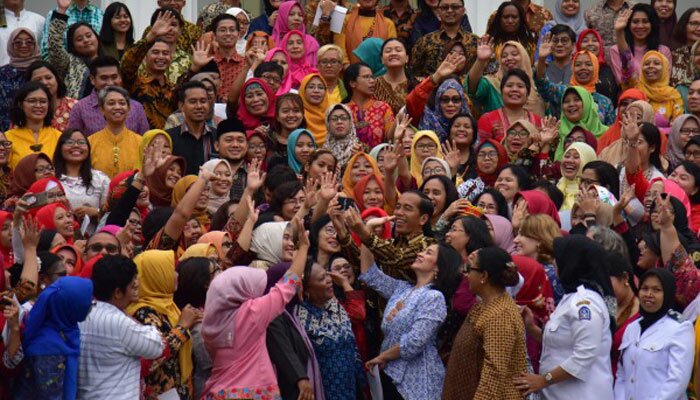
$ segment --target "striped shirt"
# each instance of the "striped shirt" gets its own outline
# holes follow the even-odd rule
[[[92,399],[129,400],[138,399],[140,395],[140,381],[141,357],[153,360],[162,354],[164,347],[160,333],[152,326],[139,324],[116,307],[108,303],[97,301],[85,321],[79,324],[81,333],[78,399]]]

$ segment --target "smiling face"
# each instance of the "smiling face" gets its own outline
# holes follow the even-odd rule
[[[511,168],[504,168],[499,174],[494,185],[497,190],[505,197],[508,202],[511,202],[515,195],[520,189],[516,175],[513,172]]]
[[[129,31],[132,22],[130,17],[125,8],[122,7],[112,18],[110,22],[112,28],[114,32],[122,33],[126,33]]]
[[[23,101],[22,106],[23,111],[28,121],[40,122],[42,123],[48,112],[49,106],[49,98],[44,90],[38,89],[37,90],[30,92]]]
[[[199,123],[205,121],[209,115],[210,105],[206,89],[194,87],[185,91],[185,98],[181,106],[181,110],[184,115],[186,120]]]
[[[250,161],[255,159],[261,161],[265,158],[267,151],[266,142],[258,135],[252,135],[247,141],[247,159]]]
[[[165,72],[170,65],[172,58],[172,53],[168,44],[163,42],[155,42],[148,51],[145,60],[147,70],[157,75]]]
[[[552,36],[552,41],[553,45],[552,54],[556,59],[560,60],[569,59],[574,46],[574,42],[566,32],[562,32]]]
[[[284,220],[287,221],[291,220],[297,212],[300,209],[306,198],[305,194],[303,190],[299,190],[294,196],[283,201],[283,203],[281,211],[281,215]]]
[[[660,80],[662,76],[663,67],[662,60],[655,56],[650,56],[645,59],[642,66],[642,72],[645,78],[648,82],[652,83],[656,82]]]
[[[270,61],[273,62],[277,63],[279,65],[283,68],[283,76],[287,76],[288,68],[288,64],[287,59],[284,54],[280,51],[278,51],[271,57]]]
[[[337,233],[333,224],[330,222],[323,226],[318,235],[318,241],[319,251],[325,252],[327,254],[332,254],[336,253],[340,251],[340,245],[337,238]]]
[[[700,11],[694,11],[690,16],[688,22],[686,26],[686,41],[687,45],[691,45],[700,39]],[[696,65],[700,64],[697,54],[695,60]],[[699,49],[696,54],[700,53]]]
[[[312,304],[323,305],[334,297],[334,295],[331,277],[321,264],[314,263],[312,267],[308,282],[304,289],[304,295]]]
[[[361,66],[359,70],[359,74],[355,82],[349,82],[349,83],[353,90],[366,96],[370,96],[374,95],[375,90],[376,80],[374,77],[370,68],[363,66]]]
[[[166,156],[172,154],[172,149],[168,140],[163,134],[158,134],[153,138],[147,146],[146,149],[155,148],[161,148],[161,155]]]
[[[196,219],[192,218],[185,225],[183,229],[183,235],[186,243],[193,244],[197,242],[202,235],[202,228],[200,224]]]
[[[433,157],[437,155],[438,148],[436,143],[431,138],[427,136],[423,136],[416,142],[415,147],[415,152],[418,157],[419,161],[422,163],[423,160],[428,157]]]
[[[516,254],[522,255],[533,258],[537,258],[539,246],[539,241],[535,239],[519,234],[514,239],[515,248]]]
[[[231,49],[235,47],[239,37],[239,31],[236,22],[230,19],[224,19],[218,23],[214,32],[214,37],[219,47],[226,49]]]
[[[566,179],[573,180],[575,179],[578,173],[579,169],[581,165],[581,160],[578,151],[574,149],[569,149],[571,150],[566,151],[563,157],[562,164],[561,163],[562,174]]]
[[[356,277],[353,269],[351,265],[348,260],[342,257],[336,257],[331,263],[330,267],[329,267],[332,272],[338,273],[346,278],[351,285],[354,284]]]
[[[333,155],[328,153],[324,153],[315,157],[315,159],[309,164],[307,178],[311,178],[316,179],[320,178],[323,174],[332,173],[335,171],[336,165],[336,161]]]
[[[383,208],[384,202],[384,195],[379,185],[375,179],[370,179],[365,187],[362,197],[363,202],[366,208],[375,207]]]
[[[584,36],[581,42],[581,49],[590,51],[594,54],[599,54],[600,48],[600,43],[594,33],[589,33]]]
[[[269,101],[267,95],[264,90],[260,86],[256,85],[250,85],[254,87],[248,87],[245,91],[244,102],[247,109],[252,115],[257,116],[261,116],[267,113],[269,105]]]
[[[580,4],[579,0],[563,0],[560,7],[561,12],[567,17],[574,17],[579,12],[580,8]]]
[[[382,57],[382,63],[388,68],[402,68],[406,65],[408,61],[408,57],[405,46],[401,41],[396,40],[392,40],[384,46],[381,57]]]
[[[437,216],[441,215],[444,210],[446,206],[446,192],[444,187],[441,182],[437,179],[431,179],[424,184],[423,191],[431,201],[434,207],[434,212],[433,216]]]
[[[288,224],[285,228],[283,235],[283,254],[282,261],[291,261],[293,257],[293,253],[295,249],[293,233],[293,229],[291,224]]]
[[[54,176],[54,168],[52,164],[42,157],[37,159],[34,167],[35,177],[36,180],[52,177]]]
[[[454,140],[458,147],[463,148],[471,145],[473,141],[474,133],[474,128],[469,117],[459,117],[453,122],[450,132],[450,140]]]
[[[527,91],[527,87],[524,81],[519,76],[509,76],[504,85],[502,92],[502,97],[505,104],[511,106],[523,106],[527,101],[528,96]]]
[[[583,102],[576,91],[567,92],[563,99],[562,110],[564,114],[568,120],[575,123],[581,120],[583,116]]]
[[[73,37],[73,47],[76,54],[88,58],[92,58],[97,56],[98,46],[98,38],[90,27],[86,26],[80,26],[75,31]]]
[[[212,192],[218,196],[224,196],[229,195],[233,183],[233,179],[231,170],[225,163],[221,162],[215,167],[213,172],[217,179],[212,185]]]
[[[312,138],[308,134],[303,134],[299,136],[299,137],[295,145],[295,155],[298,161],[303,165],[307,163],[311,155],[315,149]]]
[[[421,199],[416,193],[408,192],[402,194],[397,201],[397,203],[394,211],[395,221],[394,219],[396,233],[400,235],[405,235],[416,232],[421,232],[423,224],[427,223],[428,219],[428,215],[421,215],[419,209]]]
[[[166,171],[165,180],[166,187],[172,189],[182,176],[183,171],[179,164],[174,162],[170,166]]]
[[[311,104],[315,106],[320,105],[323,101],[326,94],[326,87],[324,83],[320,77],[317,76],[310,79],[306,86],[306,89],[304,94],[307,101]]]
[[[366,176],[371,174],[373,171],[372,166],[369,160],[365,156],[361,156],[356,158],[351,168],[351,180],[353,184],[357,183],[360,179]]]
[[[435,160],[431,160],[426,162],[422,170],[422,176],[423,180],[424,180],[431,176],[438,175],[446,175],[447,173],[444,166],[439,162]]]
[[[519,124],[516,124],[507,130],[505,140],[505,146],[512,154],[516,154],[528,145],[530,141],[529,138],[529,132],[524,127]]]
[[[124,123],[128,114],[130,107],[128,100],[121,94],[114,91],[109,91],[105,97],[103,106],[101,108],[102,113],[108,122],[116,125],[120,125]]]
[[[500,23],[501,29],[506,33],[511,34],[516,33],[520,24],[520,17],[517,9],[514,5],[509,5],[504,8],[501,17]]]
[[[215,147],[221,157],[227,159],[227,160],[236,162],[241,160],[248,154],[249,147],[245,133],[236,131],[222,133],[218,138]]]
[[[301,124],[304,117],[302,109],[297,102],[289,99],[282,100],[278,110],[277,121],[284,130],[291,131],[297,129]]]
[[[88,142],[84,135],[79,131],[75,131],[70,136],[63,144],[61,147],[61,155],[67,163],[74,164],[79,164],[86,160],[89,152]]]
[[[590,56],[586,54],[579,54],[574,61],[573,72],[578,82],[583,85],[588,84],[593,79],[594,67],[593,62]]]
[[[685,146],[691,138],[699,134],[700,134],[700,126],[697,121],[693,118],[687,118],[683,124],[680,130],[680,135],[679,135],[681,147],[684,148]]]
[[[648,36],[651,32],[651,23],[648,16],[645,12],[641,11],[637,11],[633,13],[629,23],[630,25],[630,30],[634,39],[637,41],[644,41]]]
[[[71,212],[66,210],[62,207],[58,207],[55,211],[54,216],[54,222],[56,229],[59,234],[65,238],[72,238],[74,231],[73,217]]]
[[[522,56],[517,47],[510,45],[505,45],[501,51],[500,64],[507,71],[516,68],[520,67],[522,60]]]
[[[643,310],[648,313],[654,313],[660,310],[663,305],[664,299],[664,294],[663,285],[657,276],[648,276],[641,284],[639,291],[640,307]]]
[[[292,60],[301,60],[304,56],[305,52],[303,39],[300,35],[296,34],[292,34],[287,41],[286,50]]]
[[[673,172],[669,177],[669,180],[675,182],[685,191],[688,196],[691,196],[698,192],[698,188],[696,185],[695,179],[693,175],[687,171],[683,165],[679,165]]]
[[[656,0],[653,4],[653,8],[656,12],[660,20],[665,20],[671,18],[675,10],[675,5],[673,0]]]
[[[411,266],[411,269],[417,273],[435,273],[439,267],[437,264],[438,250],[438,244],[433,244],[428,247],[422,252],[418,254],[415,260]]]
[[[441,108],[442,114],[446,119],[450,119],[459,113],[461,109],[462,101],[460,94],[457,90],[453,89],[448,89],[440,96],[438,100]]]
[[[452,224],[449,230],[445,236],[445,243],[446,243],[459,252],[462,252],[466,250],[466,247],[469,241],[469,236],[465,229],[463,224],[461,220],[457,218]]]
[[[12,43],[9,44],[17,54],[17,58],[27,58],[33,55],[36,50],[36,42],[27,32],[22,31],[15,38]]]

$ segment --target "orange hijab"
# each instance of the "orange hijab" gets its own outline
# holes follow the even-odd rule
[[[346,43],[346,47],[350,63],[355,63],[361,61],[353,54],[352,50],[356,49],[362,42],[365,38],[372,37],[380,38],[385,40],[388,39],[388,31],[387,26],[389,22],[394,23],[389,19],[385,18],[383,14],[378,10],[375,12],[374,21],[368,33],[362,32],[359,23],[361,17],[359,13],[360,11],[360,7],[356,5],[347,17],[346,25],[344,29]]]
[[[354,164],[359,157],[364,157],[369,163],[373,171],[372,173],[378,176],[382,176],[377,164],[373,157],[366,153],[362,152],[358,152],[350,158],[346,167],[341,181],[342,183],[343,191],[347,197],[355,198],[354,188],[360,180],[354,183],[352,181],[352,168]]]
[[[597,90],[595,86],[599,79],[599,62],[597,57],[591,52],[587,50],[582,50],[575,53],[573,57],[573,61],[571,65],[572,70],[572,74],[570,80],[570,86],[579,86],[585,88],[589,93],[593,93]],[[577,81],[574,71],[574,66],[579,55],[583,55],[581,54],[587,55],[590,59],[593,65],[593,75],[591,79],[588,84],[584,84]]]

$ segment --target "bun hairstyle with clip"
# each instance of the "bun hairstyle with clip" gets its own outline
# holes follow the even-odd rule
[[[517,285],[519,281],[519,276],[516,265],[513,261],[511,256],[504,250],[499,247],[494,246],[490,246],[480,249],[477,254],[478,267],[488,273],[488,280],[491,285],[502,287],[509,287]]]

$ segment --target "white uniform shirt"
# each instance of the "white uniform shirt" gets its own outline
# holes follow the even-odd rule
[[[597,292],[578,286],[577,292],[565,294],[543,329],[543,346],[540,364],[540,375],[551,371],[557,367],[561,367],[574,377],[565,381],[553,384],[543,389],[542,393],[546,399],[595,400],[611,400],[613,396],[613,382],[610,353],[612,338],[609,326],[610,319],[607,307],[602,297]]]
[[[43,16],[25,9],[21,11],[18,18],[15,13],[9,10],[5,9],[5,16],[7,24],[6,28],[0,28],[0,66],[6,65],[10,62],[10,58],[7,52],[7,48],[10,35],[14,30],[20,27],[24,27],[33,32],[36,38],[37,50],[41,41],[41,40],[45,19]]]
[[[140,389],[141,358],[154,359],[161,356],[164,349],[164,345],[161,335],[155,327],[139,323],[111,304],[97,301],[84,322],[79,323],[80,333],[80,358],[78,378],[78,399],[91,399],[132,400],[139,399]]]
[[[694,345],[694,327],[689,321],[679,321],[670,316],[666,315],[649,327],[641,334],[640,320],[636,320],[626,328],[620,347],[621,354],[618,366],[614,392],[616,400],[629,399],[649,400],[653,399],[676,400],[687,399],[686,392],[687,384],[691,377],[695,352]]]

